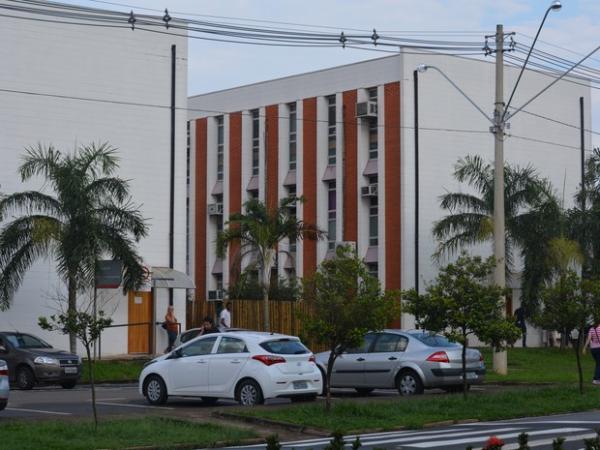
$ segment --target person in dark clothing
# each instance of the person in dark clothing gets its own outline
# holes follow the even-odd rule
[[[524,311],[522,307],[518,307],[514,312],[516,326],[522,331],[522,345],[525,349],[526,345],[526,337],[527,329]]]
[[[203,322],[202,331],[199,335],[204,335],[213,333],[217,333],[220,331],[215,327],[214,326],[213,320],[210,316],[206,316],[208,317],[205,317]]]

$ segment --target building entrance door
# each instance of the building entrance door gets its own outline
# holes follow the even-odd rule
[[[128,324],[141,324],[128,327],[128,353],[150,353],[151,331],[154,328],[149,325],[152,321],[153,314],[152,307],[152,292],[144,292],[130,291],[128,294]]]

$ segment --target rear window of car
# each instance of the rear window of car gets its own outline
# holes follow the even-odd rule
[[[24,349],[35,348],[52,348],[50,345],[42,340],[31,335],[23,334],[11,334],[5,336],[8,341],[16,348]]]
[[[284,339],[279,339],[277,340],[267,341],[260,344],[261,347],[267,351],[274,354],[290,355],[299,354],[306,354],[311,352],[298,340]]]
[[[449,340],[444,336],[435,334],[423,333],[415,333],[410,335],[416,338],[423,343],[431,347],[447,347],[458,346],[460,345]]]

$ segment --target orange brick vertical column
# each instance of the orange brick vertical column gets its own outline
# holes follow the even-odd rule
[[[242,112],[236,112],[229,115],[229,207],[228,214],[230,215],[241,212],[242,180]],[[230,284],[235,283],[239,270],[239,242],[232,242],[229,249],[229,262]]]
[[[267,209],[272,209],[276,208],[278,204],[278,105],[271,105],[266,107],[266,131],[267,135],[266,142],[266,189],[265,196]]]
[[[195,176],[196,180],[195,189],[195,196],[196,200],[195,211],[195,275],[196,295],[195,299],[196,305],[196,315],[195,319],[196,323],[200,323],[199,320],[206,306],[206,275],[207,257],[206,228],[207,206],[207,119],[204,118],[196,120],[196,138],[195,142],[196,160]]]
[[[356,108],[357,94],[356,90],[343,92],[343,119],[344,147],[343,151],[344,155],[343,184],[343,241],[357,241],[357,191],[358,187],[357,172],[357,139]]]
[[[386,289],[401,289],[401,182],[400,109],[400,82],[385,84],[384,90],[385,116],[384,120],[385,132],[385,267]],[[400,317],[392,322],[393,327],[400,328]]]
[[[316,172],[317,168],[317,103],[316,98],[303,99],[303,194],[305,201],[303,208],[303,220],[309,224],[316,224],[317,220],[317,176]],[[303,243],[303,276],[309,276],[315,272],[317,264],[317,241],[306,239]]]

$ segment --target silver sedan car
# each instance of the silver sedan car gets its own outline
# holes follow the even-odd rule
[[[8,402],[9,392],[9,381],[8,366],[4,360],[0,360],[0,410],[4,410]]]
[[[379,332],[373,332],[366,335],[361,346],[342,353],[335,361],[331,378],[331,387],[340,388],[354,388],[359,394],[367,394],[376,389],[397,389],[401,395],[409,395],[422,394],[426,388],[440,388],[450,391],[458,391],[462,389],[462,364],[461,360],[462,346],[449,340],[443,336],[421,330],[406,331],[389,329]],[[483,382],[486,369],[480,352],[475,349],[467,349],[466,358],[466,373],[468,384],[479,384]],[[317,364],[324,375],[327,365],[329,352],[323,352],[316,355]]]

